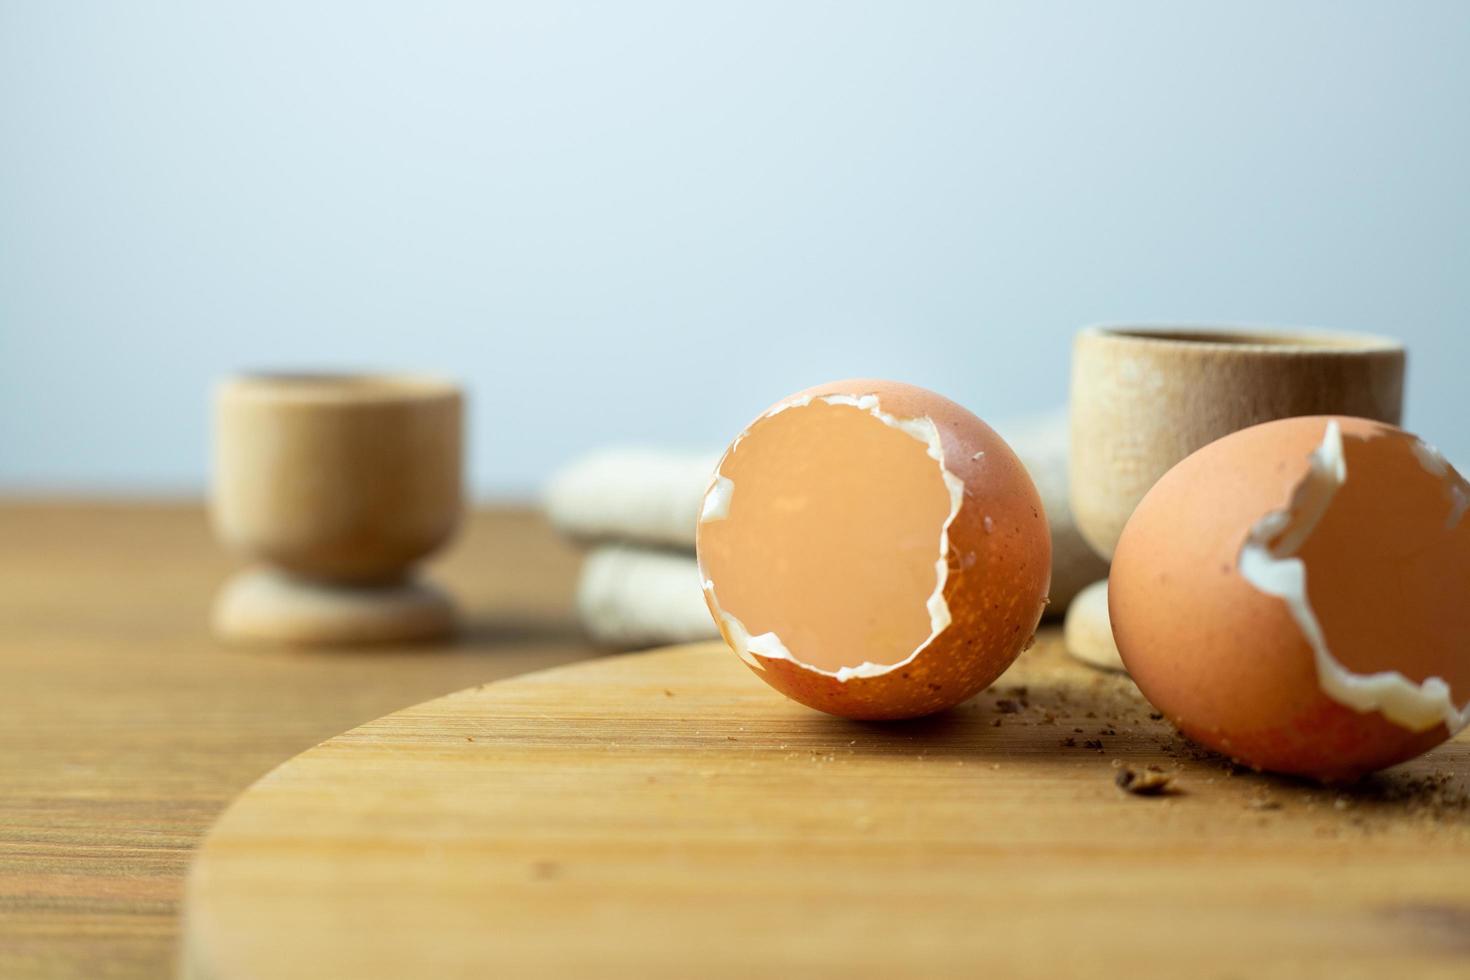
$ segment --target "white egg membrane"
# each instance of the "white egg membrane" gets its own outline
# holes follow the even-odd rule
[[[908,657],[894,664],[881,665],[870,662],[830,671],[803,662],[788,649],[774,631],[752,636],[740,620],[719,606],[713,581],[707,579],[702,583],[710,603],[741,659],[756,669],[765,670],[758,657],[789,660],[807,670],[845,682],[852,678],[881,676],[908,665],[951,624],[951,615],[944,597],[944,589],[948,575],[948,529],[959,512],[963,499],[964,483],[946,468],[939,430],[929,417],[901,418],[882,411],[877,395],[856,396],[838,394],[823,396],[806,396],[780,403],[761,417],[768,418],[787,410],[807,406],[816,398],[828,404],[849,406],[866,412],[885,424],[909,435],[925,445],[929,456],[936,461],[950,496],[951,508],[939,532],[936,586],[926,603],[931,625],[930,635]],[[735,486],[733,481],[723,475],[717,466],[702,509],[701,523],[728,518]],[[757,420],[736,438],[729,451],[733,455]]]
[[[1394,670],[1359,675],[1346,668],[1330,651],[1320,624],[1308,600],[1306,565],[1296,554],[1323,518],[1334,497],[1348,477],[1341,430],[1336,421],[1328,421],[1321,445],[1311,453],[1309,472],[1295,488],[1289,508],[1266,514],[1253,526],[1240,552],[1238,566],[1243,577],[1259,591],[1283,599],[1313,652],[1320,688],[1331,699],[1358,712],[1380,712],[1391,722],[1416,733],[1443,723],[1453,735],[1470,724],[1470,703],[1457,708],[1448,685],[1441,677],[1430,677],[1419,683]],[[1450,507],[1446,527],[1455,527],[1470,505],[1470,491],[1435,448],[1416,440],[1415,455],[1428,471],[1444,480]]]

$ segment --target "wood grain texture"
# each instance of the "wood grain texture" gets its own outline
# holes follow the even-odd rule
[[[1052,630],[993,689],[942,717],[901,724],[850,723],[805,709],[768,689],[718,643],[599,660],[478,687],[382,718],[304,753],[256,784],[220,819],[192,871],[186,916],[185,975],[196,980],[314,977],[814,977],[977,976],[1300,977],[1465,976],[1470,969],[1470,742],[1463,740],[1347,791],[1245,773],[1186,744],[1152,714],[1127,678],[1090,671],[1065,657]],[[1148,774],[1152,764],[1173,777],[1176,794],[1142,798],[1117,788],[1119,771]]]
[[[484,681],[593,655],[572,625],[571,598],[577,559],[536,516],[520,510],[477,514],[432,576],[455,591],[468,621],[465,635],[451,645],[312,652],[233,649],[218,642],[208,632],[209,602],[235,563],[212,541],[200,506],[0,503],[0,977],[159,977],[172,972],[176,961],[177,910],[190,855],[207,828],[232,797],[271,767],[330,736],[400,707]]]

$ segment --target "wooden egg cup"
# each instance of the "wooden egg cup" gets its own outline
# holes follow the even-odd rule
[[[449,540],[460,519],[462,471],[462,394],[453,383],[431,378],[358,375],[280,375],[246,375],[223,382],[216,391],[214,410],[214,486],[211,515],[218,536],[226,545],[258,562],[230,579],[217,599],[213,619],[215,631],[227,639],[301,645],[335,645],[423,640],[450,634],[455,622],[454,604],[444,592],[413,577],[413,565]]]
[[[1244,427],[1279,418],[1319,414],[1359,416],[1398,425],[1401,415],[1405,352],[1399,341],[1363,334],[1253,328],[1174,326],[1095,326],[1081,330],[1074,342],[1071,382],[1070,494],[1073,513],[1081,534],[1098,554],[1110,560],[1124,525],[1145,494],[1173,465],[1206,444]],[[1104,579],[1083,590],[1069,608],[1064,625],[1068,649],[1077,658],[1096,666],[1121,670],[1123,666],[1112,638]]]

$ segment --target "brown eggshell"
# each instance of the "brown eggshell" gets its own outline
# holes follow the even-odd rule
[[[1041,501],[1028,473],[1009,446],[983,421],[954,402],[922,388],[897,382],[857,379],[819,385],[782,400],[773,408],[804,397],[876,395],[881,411],[900,418],[928,417],[938,429],[946,469],[965,484],[961,506],[948,528],[948,573],[943,593],[952,621],[915,659],[886,673],[840,680],[789,660],[752,654],[762,666],[754,671],[773,687],[800,703],[832,714],[855,719],[900,719],[932,714],[962,702],[992,683],[1030,642],[1045,606],[1050,576],[1050,536]],[[713,615],[720,622],[720,609],[706,591]],[[940,528],[934,527],[936,561]],[[727,632],[726,642],[737,648]]]
[[[1248,535],[1263,515],[1286,508],[1309,471],[1309,455],[1322,444],[1329,417],[1303,417],[1264,423],[1213,442],[1176,465],[1150,491],[1129,520],[1115,552],[1109,587],[1113,631],[1128,670],[1146,697],[1191,739],[1260,769],[1330,780],[1347,779],[1412,758],[1449,737],[1444,725],[1412,732],[1375,711],[1360,712],[1323,693],[1312,648],[1284,600],[1260,590],[1240,573],[1239,556]],[[1470,691],[1470,659],[1452,652],[1470,640],[1470,619],[1399,584],[1418,576],[1428,582],[1457,564],[1446,594],[1466,584],[1467,528],[1444,531],[1446,486],[1413,457],[1414,437],[1384,423],[1339,417],[1348,479],[1298,553],[1307,568],[1307,596],[1335,657],[1356,674],[1395,669],[1416,682],[1440,675],[1458,692]],[[1432,568],[1400,547],[1407,534],[1435,540]],[[1372,636],[1354,621],[1365,615],[1382,621]]]

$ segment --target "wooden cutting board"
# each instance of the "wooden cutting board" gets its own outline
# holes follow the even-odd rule
[[[1069,662],[1050,633],[990,691],[941,718],[902,724],[854,724],[812,712],[772,692],[719,644],[606,658],[475,688],[391,715],[318,745],[259,781],[222,817],[195,861],[186,902],[183,971],[188,978],[483,977],[1312,976],[1470,976],[1470,743],[1463,739],[1348,791],[1242,772],[1178,739],[1122,676],[1099,674]],[[1173,777],[1174,795],[1133,796],[1114,785],[1122,766],[1144,774],[1152,764]]]

